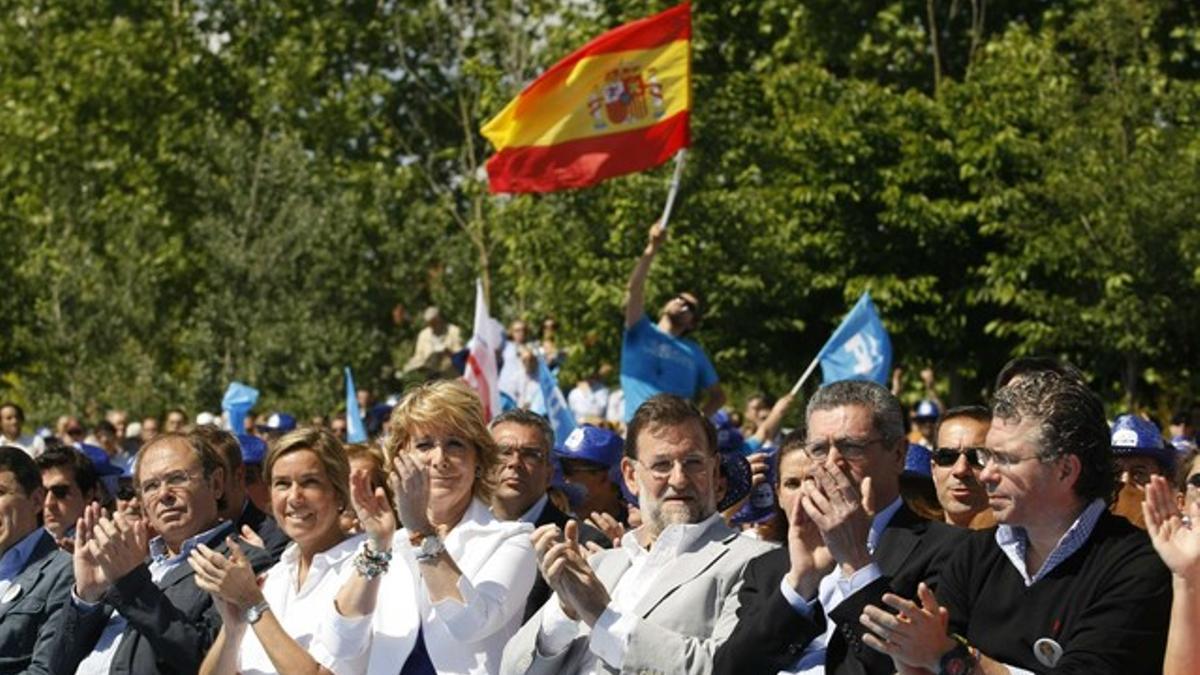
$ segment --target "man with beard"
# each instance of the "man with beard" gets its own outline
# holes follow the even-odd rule
[[[658,222],[651,226],[647,247],[639,258],[629,280],[622,348],[620,377],[625,401],[624,420],[627,424],[643,402],[658,393],[668,393],[694,400],[702,397],[704,414],[709,416],[716,412],[726,400],[716,372],[701,346],[686,336],[696,328],[700,320],[701,306],[696,295],[687,291],[678,293],[663,306],[656,325],[644,314],[644,291],[651,264],[666,237],[666,231]]]
[[[986,491],[978,478],[983,465],[979,450],[985,449],[985,442],[991,419],[991,412],[981,405],[954,407],[943,416],[936,433],[936,447],[931,453],[931,469],[938,500],[943,510],[945,522],[958,527],[980,529],[991,526],[995,521],[991,518]]]
[[[738,592],[747,563],[773,546],[745,536],[727,526],[717,511],[719,466],[715,428],[693,404],[677,396],[662,394],[652,397],[640,407],[630,423],[621,470],[627,486],[638,497],[644,524],[623,537],[620,547],[588,557],[579,542],[577,524],[542,526],[532,534],[540,570],[555,595],[524,625],[505,650],[501,673],[675,672],[698,673],[712,672],[714,651],[732,631],[737,620]]]

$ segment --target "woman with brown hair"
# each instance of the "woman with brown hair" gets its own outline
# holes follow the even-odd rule
[[[382,488],[370,489],[368,473],[356,471],[351,480],[352,502],[367,539],[355,560],[356,574],[350,576],[319,636],[320,647],[340,659],[369,655],[368,673],[498,673],[503,646],[519,627],[523,608],[537,572],[527,523],[497,521],[488,508],[498,462],[498,449],[485,425],[481,404],[475,393],[459,380],[426,383],[410,391],[392,413],[386,450],[392,470],[390,480],[395,491],[397,520]]]

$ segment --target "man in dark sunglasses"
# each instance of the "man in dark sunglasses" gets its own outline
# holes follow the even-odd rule
[[[81,453],[69,446],[58,446],[46,450],[35,460],[40,470],[45,494],[42,513],[44,528],[57,540],[71,537],[77,520],[82,514],[85,506],[98,498],[100,491],[97,474],[91,461]]]
[[[645,315],[645,284],[654,258],[667,237],[667,231],[657,221],[650,229],[648,244],[636,264],[629,280],[625,314],[625,329],[622,346],[620,377],[625,401],[624,421],[628,423],[640,405],[655,394],[670,393],[699,403],[706,416],[712,416],[726,400],[715,369],[701,346],[686,336],[698,326],[702,311],[698,296],[689,292],[679,292],[665,303],[655,324]]]
[[[978,478],[983,465],[980,450],[984,448],[991,420],[991,412],[983,406],[963,406],[949,409],[942,418],[935,434],[936,446],[930,453],[932,473],[938,500],[942,507],[946,523],[960,527],[978,529],[992,525],[986,490]]]

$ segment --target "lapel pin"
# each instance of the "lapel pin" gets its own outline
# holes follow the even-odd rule
[[[0,603],[9,603],[16,599],[20,595],[22,588],[18,583],[13,583],[5,592],[1,598],[0,596]]]
[[[1063,654],[1063,648],[1054,640],[1050,638],[1041,638],[1036,641],[1033,648],[1034,654],[1038,661],[1047,667],[1054,667],[1057,663]]]

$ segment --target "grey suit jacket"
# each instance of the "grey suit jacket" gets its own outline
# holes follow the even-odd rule
[[[72,557],[58,548],[50,534],[43,532],[24,568],[16,577],[9,591],[17,595],[8,602],[0,603],[0,673],[49,673],[50,652],[54,641],[54,622],[50,620],[68,600],[73,578]]]
[[[738,594],[744,569],[750,560],[772,549],[773,545],[740,535],[716,517],[694,545],[682,555],[640,600],[634,610],[636,621],[622,665],[622,672],[651,673],[706,673],[711,671],[715,650],[732,631],[737,620]],[[595,667],[600,672],[618,672],[589,651],[587,625],[580,624],[580,633],[566,650],[554,655],[541,654],[536,648],[544,607],[523,626],[504,651],[501,672],[506,675],[576,673]],[[624,550],[616,549],[595,554],[589,562],[611,595],[632,562]],[[545,605],[559,602],[556,594]]]

